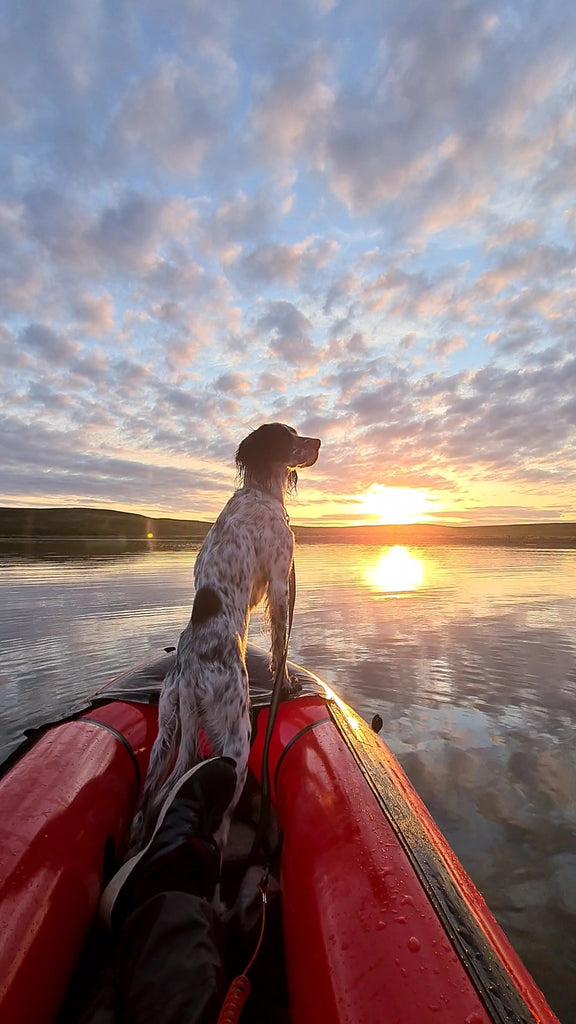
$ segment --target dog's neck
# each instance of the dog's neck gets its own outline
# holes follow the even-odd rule
[[[283,464],[279,464],[273,468],[270,475],[270,479],[265,483],[259,478],[257,474],[246,471],[243,487],[244,490],[254,490],[273,498],[280,502],[284,508],[285,502],[285,498],[288,481],[288,470]]]

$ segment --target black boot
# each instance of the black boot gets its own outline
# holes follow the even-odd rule
[[[134,908],[158,893],[166,891],[180,891],[211,900],[220,875],[221,854],[213,837],[235,792],[236,784],[235,762],[229,758],[213,758],[202,762],[191,769],[174,785],[160,812],[152,838],[145,848],[123,865],[109,883],[100,900],[99,915],[101,922],[116,932]]]

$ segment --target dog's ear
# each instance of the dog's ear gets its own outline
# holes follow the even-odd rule
[[[272,423],[263,425],[246,437],[240,444],[236,453],[236,463],[239,479],[243,484],[247,473],[265,487],[269,487],[274,463],[281,463],[288,465],[292,451],[293,441],[296,431],[282,423]],[[297,481],[297,475],[295,471],[290,471],[288,475],[287,488],[289,492],[295,489]]]
[[[248,470],[253,473],[276,462],[283,462],[288,463],[292,449],[294,433],[292,429],[280,423],[263,424],[249,435],[240,443],[236,455],[236,464],[240,473]]]

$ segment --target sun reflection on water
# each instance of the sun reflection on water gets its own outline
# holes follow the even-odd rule
[[[368,569],[365,574],[366,581],[375,590],[386,593],[394,593],[414,591],[423,585],[425,575],[424,560],[416,555],[408,548],[398,545],[383,550],[377,562]]]

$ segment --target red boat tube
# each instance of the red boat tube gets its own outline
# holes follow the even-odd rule
[[[559,1023],[389,750],[351,709],[335,698],[328,707],[315,699],[299,702],[297,715],[288,703],[278,709],[277,743],[271,746],[270,774],[273,779],[279,825],[283,831],[282,874],[283,919],[293,1024],[383,1024],[545,1024]],[[256,772],[267,715],[262,711],[253,753]]]
[[[0,870],[0,1020],[8,1022],[32,1022],[42,1024],[55,1020],[97,907],[106,861],[114,857],[114,847],[120,846],[131,818],[156,725],[156,708],[118,703],[50,729],[0,781],[0,846],[3,852]]]

